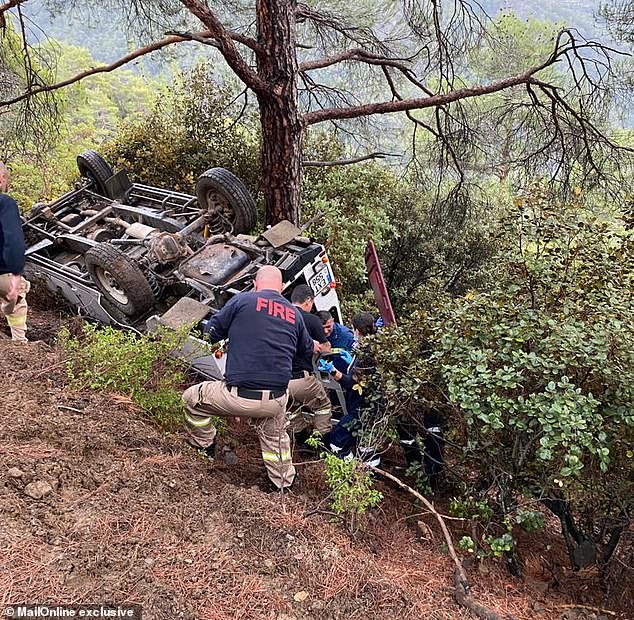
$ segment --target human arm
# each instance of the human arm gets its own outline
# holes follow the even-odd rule
[[[304,323],[303,319],[300,318],[296,323],[297,329],[297,334],[296,355],[299,357],[305,357],[310,358],[315,351],[315,346],[316,342],[311,337]]]
[[[322,372],[327,373],[334,379],[338,382],[341,383],[344,388],[351,387],[352,375],[348,375],[343,373],[335,367],[333,363],[322,359],[323,360],[319,360],[318,369]]]
[[[331,352],[332,348],[332,346],[324,336],[324,342],[316,342],[317,348],[316,346],[315,352],[321,354],[326,354]]]
[[[226,339],[228,336],[229,327],[235,315],[239,301],[239,295],[229,300],[222,309],[213,315],[205,327],[204,334],[208,336],[211,342],[217,342]]]

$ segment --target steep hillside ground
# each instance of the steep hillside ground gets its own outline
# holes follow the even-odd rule
[[[451,599],[452,567],[430,515],[410,517],[418,511],[399,490],[379,484],[387,499],[372,513],[363,533],[352,539],[338,521],[328,514],[319,464],[301,464],[302,480],[296,492],[284,500],[259,490],[264,478],[255,437],[246,424],[230,430],[226,440],[235,446],[239,464],[209,463],[184,446],[181,437],[163,434],[124,398],[93,392],[72,392],[67,386],[58,350],[44,342],[18,346],[0,338],[0,608],[10,603],[140,603],[146,620],[311,619],[405,619],[452,620],[472,617]],[[577,603],[596,604],[597,596],[591,576],[567,575],[559,569],[557,591],[550,589],[554,570],[541,547],[522,550],[530,577],[515,581],[496,562],[470,571],[476,597],[506,617],[548,619],[569,615],[574,595]],[[51,315],[33,315],[34,334],[50,336]],[[607,617],[588,612],[572,619]],[[416,527],[417,519],[426,522],[431,529]]]

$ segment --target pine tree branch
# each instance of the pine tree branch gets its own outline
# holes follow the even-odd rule
[[[210,37],[216,41],[220,52],[229,66],[243,82],[247,86],[257,93],[261,93],[266,91],[267,84],[248,64],[238,51],[234,43],[234,38],[231,33],[220,21],[213,11],[198,0],[180,0],[182,4],[206,26],[210,33]],[[254,41],[247,46],[259,53],[260,49]]]
[[[385,56],[373,54],[361,48],[356,48],[331,56],[304,62],[300,66],[300,71],[306,71],[323,68],[349,60],[362,62],[370,64],[396,67],[409,72],[409,68],[402,63],[406,59],[390,58]]]
[[[444,106],[453,102],[494,93],[522,84],[530,83],[533,75],[545,68],[549,63],[547,62],[516,75],[492,82],[488,84],[466,87],[421,98],[411,98],[358,105],[341,108],[327,108],[307,113],[303,117],[303,121],[306,126],[331,120],[356,118],[365,116]]]
[[[41,93],[54,91],[76,83],[90,76],[101,73],[108,73],[143,56],[173,44],[190,40],[179,35],[170,35],[162,39],[142,47],[120,58],[114,62],[108,65],[101,65],[81,72],[65,80],[53,84],[47,85],[39,86],[11,99],[0,102],[0,108],[9,106]],[[206,32],[196,33],[201,36],[205,36]]]
[[[4,13],[8,10],[21,4],[27,1],[28,0],[8,0],[7,2],[1,5],[0,6],[0,15]]]
[[[374,152],[366,155],[348,159],[344,159],[324,161],[310,161],[304,160],[301,164],[305,167],[328,167],[353,164],[372,159],[381,159],[387,157],[399,157],[400,155],[392,153]]]

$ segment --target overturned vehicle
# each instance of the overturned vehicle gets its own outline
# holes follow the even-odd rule
[[[81,179],[74,189],[49,204],[36,204],[24,224],[28,278],[43,280],[51,291],[62,296],[83,315],[105,324],[117,325],[144,331],[160,325],[174,328],[197,323],[202,329],[206,319],[237,293],[251,290],[256,270],[263,265],[276,265],[283,274],[285,296],[298,284],[308,284],[314,292],[316,310],[328,310],[337,321],[341,319],[333,273],[324,247],[301,235],[303,230],[288,222],[282,222],[258,236],[247,235],[256,226],[256,207],[252,197],[242,182],[230,172],[222,168],[211,168],[198,177],[195,196],[131,182],[124,170],[115,174],[101,156],[92,150],[77,157]],[[190,336],[192,365],[205,376],[220,378],[225,361],[196,346],[196,336]]]

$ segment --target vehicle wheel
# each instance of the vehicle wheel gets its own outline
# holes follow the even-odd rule
[[[115,306],[114,306],[112,302],[104,296],[102,296],[101,301],[101,305],[116,322],[122,325],[129,326],[133,321],[133,319],[125,314]]]
[[[105,182],[114,174],[111,168],[103,158],[95,150],[88,150],[77,156],[77,165],[81,176],[92,181],[95,192],[111,199]]]
[[[155,302],[154,294],[147,279],[140,268],[120,250],[108,243],[101,243],[85,252],[85,261],[88,272],[98,288],[106,299],[116,308],[128,317],[133,318],[140,316],[152,308]]]
[[[255,201],[241,180],[224,168],[212,168],[203,173],[197,180],[196,191],[198,201],[202,208],[218,213],[233,225],[233,234],[247,233],[255,226],[257,218]]]

